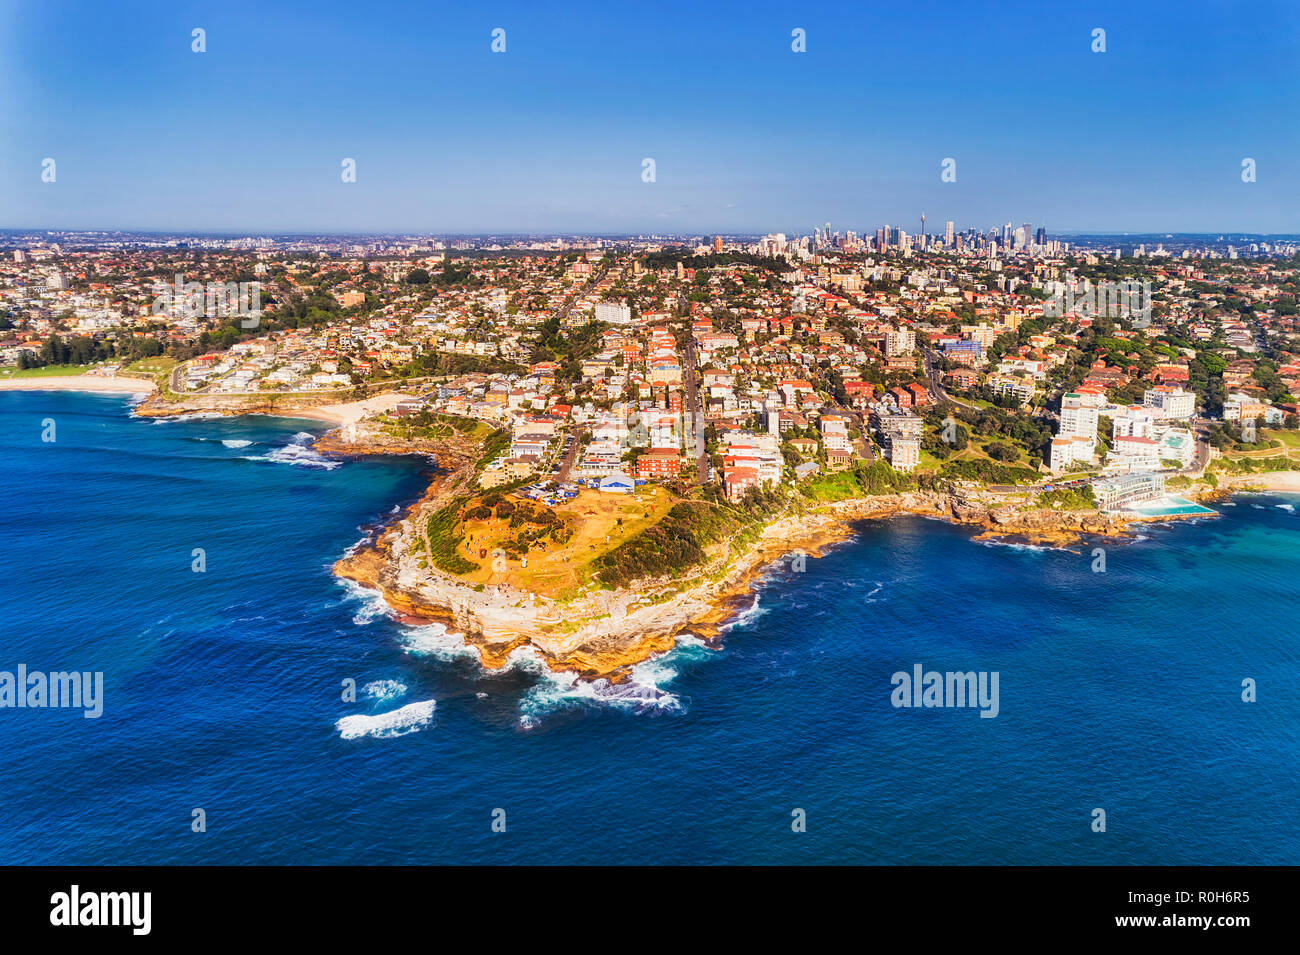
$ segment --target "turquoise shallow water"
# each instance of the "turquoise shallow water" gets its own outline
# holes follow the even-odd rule
[[[1193,515],[1209,516],[1217,513],[1212,509],[1178,496],[1170,495],[1164,499],[1130,507],[1128,511],[1138,515],[1151,517],[1158,516]]]
[[[105,677],[105,715],[94,721],[67,710],[0,709],[0,863],[330,863],[461,862],[1300,863],[1296,774],[1300,743],[1300,655],[1295,634],[1300,534],[1295,498],[1241,495],[1214,519],[1145,527],[1145,540],[1105,546],[1104,574],[1090,545],[1065,552],[974,542],[970,530],[915,518],[874,522],[802,573],[773,568],[718,651],[688,639],[617,691],[559,681],[524,657],[502,672],[484,673],[451,633],[394,623],[371,596],[333,580],[328,565],[425,484],[418,459],[324,462],[305,447],[316,425],[272,417],[156,423],[132,418],[121,396],[0,393],[5,500],[0,558],[0,668],[101,670]],[[892,707],[892,673],[924,669],[999,672],[999,716],[982,720],[975,709]],[[1259,703],[1242,703],[1242,679],[1257,681]],[[1090,831],[1093,808],[1107,810],[1107,832]],[[192,809],[206,810],[207,832],[191,833]],[[362,688],[357,704],[340,699],[347,678]],[[791,832],[792,809],[805,810],[807,832]],[[58,425],[54,444],[39,440],[45,418]],[[206,573],[192,572],[193,548],[205,549]],[[491,831],[495,809],[505,811],[506,832]]]

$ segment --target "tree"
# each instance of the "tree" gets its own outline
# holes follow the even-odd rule
[[[987,454],[994,459],[999,461],[1006,462],[1017,460],[1019,456],[1017,449],[1010,445],[1002,442],[991,442],[985,449]]]
[[[422,268],[415,268],[408,273],[406,277],[406,283],[416,285],[427,285],[430,281],[430,277],[428,271]]]

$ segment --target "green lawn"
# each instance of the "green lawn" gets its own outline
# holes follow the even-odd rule
[[[55,365],[21,370],[7,368],[0,371],[0,376],[6,379],[15,378],[32,378],[62,376],[73,376],[82,374],[96,366],[87,364],[85,365]]]
[[[1266,439],[1279,441],[1288,448],[1293,449],[1300,449],[1300,431],[1283,430],[1275,429],[1268,429],[1261,432],[1261,436]]]
[[[155,376],[169,374],[175,367],[177,363],[176,359],[165,356],[140,359],[125,366],[121,370],[120,374],[133,375]]]

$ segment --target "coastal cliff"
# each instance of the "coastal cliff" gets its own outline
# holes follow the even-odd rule
[[[518,647],[531,646],[552,669],[619,681],[630,666],[674,647],[676,636],[684,631],[711,642],[719,638],[721,626],[748,603],[754,579],[774,562],[798,551],[815,559],[829,545],[853,536],[855,521],[913,514],[984,528],[982,536],[1013,536],[1056,546],[1077,541],[1083,536],[1123,536],[1130,521],[1096,512],[1017,507],[1003,504],[980,492],[909,492],[843,500],[772,521],[741,554],[720,553],[686,582],[640,581],[635,587],[596,591],[562,603],[506,586],[472,587],[447,574],[427,568],[412,547],[424,507],[447,496],[444,484],[410,512],[415,516],[389,528],[376,542],[337,562],[334,573],[380,591],[397,615],[411,621],[438,621],[463,634],[467,643],[477,648],[485,668],[502,667]]]
[[[330,405],[340,400],[340,394],[325,392],[314,394],[280,394],[272,391],[259,395],[191,395],[170,398],[156,391],[133,409],[135,415],[142,417],[173,417],[191,414],[218,414],[230,416],[252,414],[288,416]]]

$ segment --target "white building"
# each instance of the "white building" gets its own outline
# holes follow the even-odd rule
[[[1157,409],[1136,406],[1125,408],[1112,414],[1112,438],[1127,437],[1155,437],[1158,426],[1156,422]]]
[[[629,306],[621,303],[607,302],[600,302],[595,307],[595,321],[604,322],[616,325],[627,325],[631,323],[631,311]]]
[[[1052,440],[1050,452],[1049,467],[1054,472],[1064,471],[1074,464],[1091,465],[1096,449],[1095,433],[1093,436],[1074,435],[1057,437]]]
[[[1189,419],[1195,414],[1195,394],[1172,386],[1157,386],[1144,392],[1143,404],[1156,410],[1158,417],[1165,419]]]
[[[1066,394],[1062,399],[1061,418],[1058,436],[1067,437],[1079,436],[1088,437],[1096,437],[1098,425],[1098,409],[1085,401],[1077,394]]]
[[[1157,472],[1139,472],[1101,479],[1091,483],[1098,508],[1104,510],[1112,510],[1146,502],[1160,498],[1164,495],[1164,476]]]
[[[1125,472],[1155,470],[1160,467],[1159,442],[1150,437],[1130,436],[1114,438],[1114,444],[1108,456],[1106,466],[1108,470],[1120,470]]]
[[[915,332],[908,328],[903,328],[889,331],[885,337],[885,351],[886,357],[904,356],[912,353],[915,348]]]
[[[915,469],[919,462],[920,440],[915,437],[896,433],[892,433],[886,439],[889,462],[895,470],[909,472]]]

